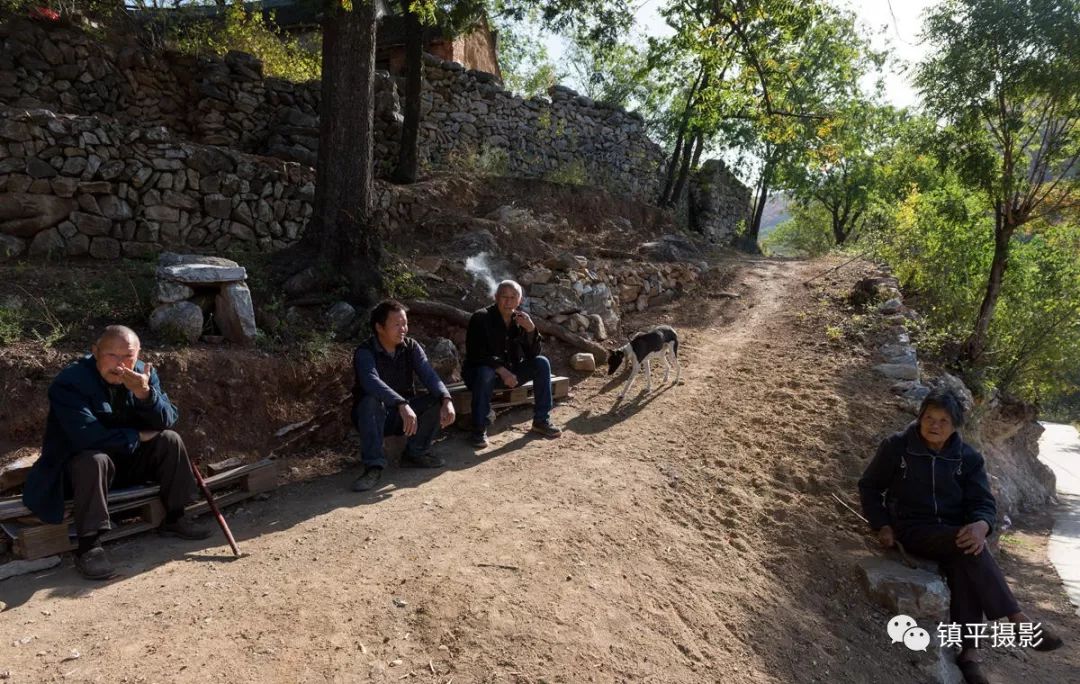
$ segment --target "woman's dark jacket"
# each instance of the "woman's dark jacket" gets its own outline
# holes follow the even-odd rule
[[[996,504],[989,487],[983,456],[964,442],[958,432],[953,434],[939,452],[932,452],[919,436],[917,421],[884,440],[858,483],[863,511],[872,528],[876,530],[886,525],[901,529],[927,524],[961,526],[982,520],[993,530],[996,522]]]

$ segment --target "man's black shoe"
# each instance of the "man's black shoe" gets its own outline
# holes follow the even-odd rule
[[[446,464],[444,459],[430,452],[414,455],[407,453],[402,454],[402,465],[423,468],[437,468],[442,467]]]
[[[489,444],[487,438],[486,431],[480,431],[474,432],[470,435],[469,444],[475,448],[480,449],[487,448]]]
[[[560,437],[562,433],[561,429],[552,424],[550,420],[542,423],[534,421],[530,429],[532,433],[538,434],[548,439],[552,439]]]
[[[380,481],[383,468],[378,466],[370,466],[365,468],[364,473],[353,482],[351,489],[356,492],[361,492],[370,490],[376,487]]]
[[[115,574],[115,569],[105,554],[104,549],[99,546],[91,549],[82,554],[75,557],[75,567],[84,578],[98,580],[107,579]]]
[[[212,529],[207,526],[197,524],[191,519],[185,516],[180,518],[173,522],[160,524],[158,531],[161,536],[171,536],[189,540],[201,540],[210,537],[212,533]]]

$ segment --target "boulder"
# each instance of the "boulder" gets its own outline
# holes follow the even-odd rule
[[[160,304],[172,303],[185,300],[191,297],[195,294],[194,290],[186,285],[169,281],[160,280],[156,281],[155,301]]]
[[[434,343],[428,351],[428,357],[432,366],[445,382],[453,382],[460,379],[460,357],[457,348],[449,338],[435,338]]]
[[[572,271],[582,269],[587,267],[588,261],[585,257],[575,255],[569,252],[565,252],[544,262],[544,266],[555,271]]]
[[[25,241],[13,236],[0,234],[0,259],[19,257],[26,249],[26,245]]]
[[[571,358],[570,365],[573,370],[590,373],[596,370],[596,363],[594,355],[585,351],[581,353],[575,353]]]
[[[32,240],[29,248],[29,256],[38,257],[48,257],[51,255],[58,255],[63,253],[65,248],[64,242],[59,232],[56,228],[51,228],[47,230],[39,232]]]
[[[215,316],[217,324],[228,341],[247,346],[254,344],[257,330],[250,291],[246,285],[240,282],[232,282],[222,286],[215,300]]]
[[[356,316],[356,310],[352,305],[344,301],[340,301],[333,304],[324,314],[324,318],[331,329],[339,332],[347,328]]]
[[[589,321],[588,330],[597,341],[601,341],[606,340],[608,336],[606,330],[604,319],[598,314],[589,314],[587,317]]]
[[[860,579],[869,596],[880,603],[894,614],[908,615],[915,618],[944,619],[948,614],[950,596],[948,588],[940,575],[922,568],[911,568],[883,557],[866,557],[859,560]]]
[[[31,238],[41,231],[54,226],[67,218],[76,205],[72,199],[52,195],[19,193],[0,193],[0,233],[22,238]]]
[[[919,380],[919,369],[917,363],[886,363],[884,364],[879,364],[874,367],[876,371],[889,378],[900,380]]]
[[[898,298],[893,297],[878,305],[878,311],[884,315],[893,315],[901,312],[904,307],[903,302]]]
[[[181,301],[160,305],[152,312],[149,323],[152,330],[163,336],[192,343],[198,340],[202,332],[203,324],[203,313],[199,306],[189,301]]]

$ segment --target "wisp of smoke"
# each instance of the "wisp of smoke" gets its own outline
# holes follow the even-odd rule
[[[494,296],[498,281],[495,277],[489,262],[489,254],[485,251],[478,254],[467,258],[465,264],[466,271],[472,275],[476,281],[484,283],[487,287],[489,291],[489,295]]]

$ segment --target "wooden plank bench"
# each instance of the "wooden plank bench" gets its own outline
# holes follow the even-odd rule
[[[53,525],[40,523],[22,503],[20,497],[0,498],[0,518],[4,529],[13,539],[12,549],[17,557],[29,560],[65,552],[76,548],[68,521]],[[159,497],[160,486],[152,485],[113,491],[108,496],[109,511],[114,523],[114,528],[101,536],[104,542],[156,528],[164,520],[165,512]],[[214,497],[219,507],[224,507],[263,492],[273,490],[277,485],[277,467],[275,461],[267,459],[246,465],[207,478],[206,482],[211,491],[232,490]],[[209,510],[208,504],[201,499],[185,508],[188,515],[199,515]],[[66,516],[70,515],[70,501],[66,509]]]
[[[534,390],[532,380],[513,388],[496,388],[493,395],[491,407],[497,410],[525,404],[532,403],[534,398]],[[471,393],[463,382],[447,384],[457,415],[462,416],[471,414]],[[563,399],[569,396],[569,378],[562,376],[551,377],[553,400]]]

